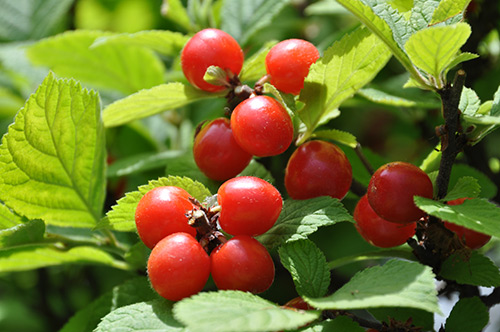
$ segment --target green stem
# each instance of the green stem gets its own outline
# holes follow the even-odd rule
[[[340,258],[329,262],[328,265],[329,269],[331,270],[350,264],[370,260],[377,260],[391,258],[400,258],[413,261],[418,261],[411,251],[412,250],[400,249],[388,249],[386,250],[382,250],[353,255]]]

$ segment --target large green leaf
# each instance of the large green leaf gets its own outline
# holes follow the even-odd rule
[[[80,85],[72,80],[56,80],[51,73],[39,87],[35,94],[29,98],[25,106],[17,115],[7,134],[3,137],[0,149],[0,200],[15,211],[31,219],[41,219],[49,224],[78,227],[93,227],[100,218],[105,194],[105,142],[104,131],[100,115],[99,99],[96,93],[82,89]]]
[[[13,213],[8,207],[3,204],[0,204],[0,229],[6,229],[17,225],[22,223],[22,218],[19,216]]]
[[[45,231],[45,225],[43,221],[39,220],[34,220],[28,222],[22,223],[7,229],[0,230],[0,248],[6,248],[15,246],[25,244],[36,242],[42,242]]]
[[[480,298],[476,297],[472,297],[470,298],[463,298],[458,301],[453,308],[448,318],[447,318],[445,327],[447,332],[460,332],[464,331],[477,332],[481,331],[489,323],[489,313],[487,308]]]
[[[500,272],[498,268],[492,260],[476,251],[466,249],[466,250],[456,252],[445,260],[442,265],[439,275],[444,278],[450,280],[454,280],[460,284],[464,284],[487,287],[500,286]]]
[[[111,35],[108,33],[93,31],[76,30],[66,32],[62,34],[39,41],[28,48],[27,53],[33,64],[47,66],[59,76],[74,78],[98,88],[116,90],[128,95],[142,89],[150,88],[163,82],[165,69],[159,58],[150,50],[140,47],[130,47],[126,45],[114,43],[105,44],[95,48],[89,48],[97,38]]]

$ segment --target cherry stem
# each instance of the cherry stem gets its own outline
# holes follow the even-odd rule
[[[199,201],[192,197],[188,199],[197,207],[185,214],[189,218],[188,223],[189,225],[196,228],[197,232],[197,236],[196,237],[200,244],[208,254],[218,246],[227,242],[227,240],[223,233],[217,229],[217,222],[220,210],[220,206],[217,205],[208,209],[202,205]]]
[[[363,164],[366,169],[369,173],[371,175],[373,175],[374,171],[374,169],[364,154],[362,148],[361,144],[358,142],[356,145],[356,147],[354,149],[358,157]]]

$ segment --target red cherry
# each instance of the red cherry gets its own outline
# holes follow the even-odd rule
[[[378,216],[371,207],[365,194],[358,202],[355,208],[353,216],[355,221],[355,226],[359,233],[366,241],[375,246],[383,248],[395,247],[403,244],[411,237],[415,234],[416,223],[414,222],[404,225],[387,221]]]
[[[197,241],[192,236],[185,233],[174,233],[161,240],[153,249],[149,257],[147,269],[149,278],[152,286],[159,295],[171,301],[177,301],[181,299],[197,293],[203,289],[210,275],[210,259],[208,255]]]
[[[219,86],[207,83],[203,78],[207,69],[211,66],[217,66],[225,70],[229,70],[236,75],[240,74],[244,59],[243,53],[239,45],[236,40],[224,31],[216,29],[204,29],[195,34],[186,44],[181,53],[181,64],[183,72],[188,81],[196,87],[203,90],[211,92],[217,92],[226,88],[223,86]]]
[[[468,228],[445,221],[443,221],[446,228],[456,233],[459,238],[462,239],[465,245],[472,249],[478,249],[484,246],[491,238],[491,236],[483,233],[478,232]],[[452,200],[447,202],[448,205],[458,205],[462,204],[467,199],[472,199],[470,198],[458,198],[460,199]]]
[[[250,154],[261,157],[278,155],[284,152],[290,145],[293,139],[293,123],[286,109],[276,100],[268,96],[257,96],[245,100],[236,106],[231,116],[231,127],[235,138],[239,145]]]
[[[265,61],[267,73],[270,75],[270,81],[275,87],[284,92],[298,95],[303,87],[305,78],[308,74],[310,66],[321,56],[314,45],[307,41],[299,39],[289,39],[281,42],[272,47],[266,57]]]
[[[217,193],[217,199],[221,209],[219,221],[220,227],[226,232],[232,235],[246,235],[253,236],[263,234],[273,226],[280,214],[283,203],[282,198],[278,190],[272,185],[266,181],[256,177],[248,176],[243,176],[231,179],[222,184]]]
[[[322,196],[330,196],[335,198],[342,199],[349,190],[352,180],[352,169],[349,161],[342,150],[334,144],[328,142],[317,140],[307,142],[296,149],[291,156],[288,162],[285,173],[285,186],[290,197],[294,199],[307,199]]]
[[[382,166],[372,175],[367,192],[367,197],[370,204],[373,209],[379,216],[388,221],[399,223],[410,223],[416,221],[425,215],[425,212],[419,209],[414,203],[413,196],[421,196],[427,198],[432,198],[433,194],[433,188],[431,180],[426,173],[416,166],[405,162],[393,162]]]
[[[292,299],[283,305],[283,307],[288,308],[303,310],[315,310],[315,308],[311,306],[306,302],[304,300],[302,297],[299,296]]]
[[[194,160],[201,171],[208,177],[214,180],[219,181],[227,180],[236,176],[248,165],[252,158],[252,155],[248,153],[239,146],[234,138],[230,125],[230,121],[225,118],[218,118],[205,125],[196,136],[193,147]]]
[[[270,287],[274,279],[275,270],[273,261],[269,253],[265,247],[252,237],[242,235],[232,237],[229,241],[215,249],[211,254],[211,271],[213,279],[218,289],[225,290],[238,290],[259,293],[263,292]]]
[[[193,204],[187,199],[191,196],[185,190],[174,186],[161,186],[153,189],[146,193],[140,200],[137,206],[135,214],[135,222],[139,236],[146,246],[151,249],[162,239],[171,234],[179,232],[184,232],[196,237],[196,230],[188,224],[188,219],[185,215],[186,212],[195,208]]]

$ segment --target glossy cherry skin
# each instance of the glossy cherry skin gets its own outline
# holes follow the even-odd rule
[[[225,87],[211,84],[206,82],[203,78],[207,69],[211,66],[217,66],[224,70],[229,70],[236,75],[240,74],[244,59],[243,51],[235,39],[224,31],[210,28],[202,30],[195,34],[185,45],[181,53],[181,66],[184,74],[188,81],[196,87],[203,90],[211,92],[216,92],[225,89]]]
[[[196,229],[188,225],[188,219],[185,215],[185,213],[195,208],[193,204],[187,199],[191,196],[185,190],[174,186],[161,186],[153,189],[146,193],[140,200],[137,206],[135,214],[135,221],[138,233],[140,238],[148,248],[152,249],[160,240],[169,235],[178,232],[184,232],[196,237]]]
[[[314,45],[307,41],[299,39],[290,39],[282,41],[271,48],[265,59],[266,70],[270,77],[271,84],[280,90],[287,93],[298,95],[303,87],[305,78],[308,74],[310,66],[317,61],[320,56],[319,52]]]
[[[217,181],[223,181],[234,177],[240,173],[248,165],[253,156],[240,147],[234,138],[230,125],[229,119],[223,118],[218,118],[205,125],[196,136],[193,147],[193,153],[194,159],[199,169],[208,177]]]
[[[210,258],[195,238],[188,234],[184,233],[174,233],[161,240],[153,249],[149,257],[147,268],[149,278],[152,286],[159,295],[171,301],[177,301],[181,299],[197,293],[203,289],[210,275]]]
[[[218,289],[223,290],[235,290],[246,291],[254,293],[261,293],[268,289],[273,283],[275,272],[274,263],[267,249],[259,242],[249,236],[242,235],[231,238],[229,241],[215,249],[210,255],[211,263],[211,271],[212,277]]]
[[[272,185],[266,181],[256,177],[248,176],[241,176],[229,180],[222,184],[217,193],[217,199],[218,203],[221,207],[219,222],[221,228],[230,235],[243,235],[254,236],[262,234],[269,230],[274,224],[281,213],[283,202],[282,198],[278,190]]]
[[[352,168],[350,163],[343,151],[336,145],[325,141],[315,140],[304,143],[294,151],[289,160],[285,172],[285,187],[290,197],[294,199],[308,199],[321,196],[330,196],[336,198],[341,199],[348,193],[352,180]]]
[[[293,139],[293,123],[286,109],[276,100],[268,96],[257,96],[245,100],[236,106],[231,116],[231,127],[235,138],[238,144],[250,154],[261,157],[278,155],[284,152],[290,145]]]
[[[383,248],[388,248],[398,246],[404,244],[410,237],[414,236],[416,227],[416,221],[408,224],[400,224],[387,221],[383,219],[374,212],[367,199],[365,194],[358,202],[355,208],[353,216],[355,221],[355,226],[360,235],[369,243],[375,246]]]
[[[419,209],[414,203],[413,196],[420,196],[431,199],[433,195],[433,186],[431,181],[427,174],[418,167],[409,163],[403,162],[393,162],[384,165],[377,170],[372,176],[369,183],[367,191],[367,197],[370,204],[373,209],[380,217],[391,222],[402,223],[410,223],[416,221],[425,215],[425,212]]]
[[[445,221],[444,222],[445,227],[452,231],[463,241],[465,245],[472,249],[478,249],[484,246],[491,238],[491,236],[483,233],[478,232],[468,228]],[[465,200],[471,198],[458,198],[460,199],[452,200],[447,202],[448,205],[458,205],[462,204]]]

